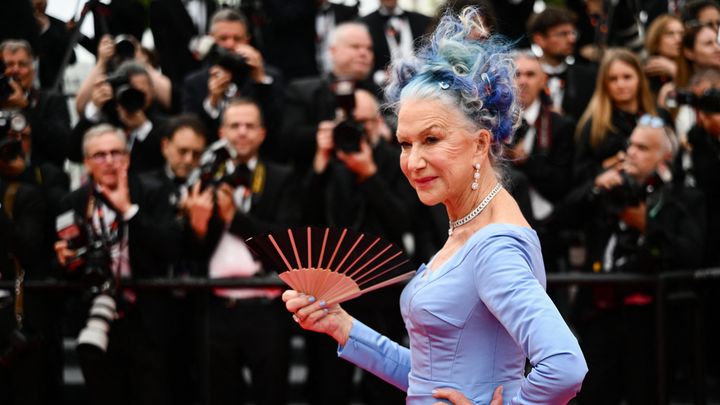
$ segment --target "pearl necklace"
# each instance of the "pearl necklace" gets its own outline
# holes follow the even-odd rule
[[[449,221],[448,236],[452,236],[454,229],[465,224],[469,222],[479,215],[491,201],[498,192],[502,189],[502,185],[498,182],[493,189],[488,194],[476,208],[464,217],[456,221]]]

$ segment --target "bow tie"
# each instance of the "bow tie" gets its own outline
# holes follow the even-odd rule
[[[563,81],[566,81],[567,77],[567,69],[561,72],[549,73],[547,73],[548,77],[548,79],[553,78],[557,78]]]

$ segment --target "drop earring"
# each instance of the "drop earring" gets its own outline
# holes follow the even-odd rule
[[[478,181],[480,177],[480,164],[478,163],[473,164],[475,170],[473,174],[473,181],[471,184],[471,189],[473,190],[477,190],[479,189],[479,185]]]

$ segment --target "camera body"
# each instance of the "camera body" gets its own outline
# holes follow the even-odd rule
[[[200,166],[190,174],[187,184],[201,183],[201,190],[205,189],[209,186],[215,186],[225,182],[233,188],[240,186],[250,187],[250,173],[235,166],[232,162],[237,156],[235,149],[230,145],[226,139],[220,139],[208,147],[201,157],[200,162]]]
[[[716,88],[711,88],[706,90],[701,95],[695,95],[692,91],[685,89],[672,92],[669,93],[666,100],[666,105],[670,108],[676,108],[682,105],[686,105],[699,110],[710,113],[720,113],[720,89]]]
[[[657,171],[653,173],[649,176],[641,183],[628,175],[625,171],[621,171],[622,183],[618,186],[604,192],[603,195],[606,201],[606,207],[608,211],[614,214],[618,214],[628,207],[634,207],[647,200],[648,196],[664,186],[665,182]]]
[[[84,221],[71,210],[59,215],[56,219],[56,228],[58,236],[63,240],[67,241],[68,248],[76,252],[76,256],[67,260],[66,267],[75,274],[79,274],[80,279],[89,289],[92,294],[111,292],[115,286],[112,272],[112,259],[110,248],[103,238],[96,235],[91,225]]]
[[[331,86],[336,102],[336,117],[340,119],[333,130],[333,142],[336,149],[348,153],[360,152],[360,142],[366,137],[364,125],[354,119],[355,99],[355,82],[348,80],[337,80]]]
[[[134,113],[144,108],[145,104],[145,94],[132,86],[128,76],[124,74],[120,74],[116,73],[108,76],[106,80],[108,84],[110,84],[113,90],[114,103],[120,106],[129,113]]]
[[[0,160],[4,162],[9,162],[23,155],[21,140],[19,134],[27,128],[28,124],[26,117],[19,111],[0,110]]]
[[[250,73],[250,67],[244,57],[233,52],[225,49],[215,44],[210,50],[207,55],[206,58],[210,64],[219,66],[231,73],[234,84],[240,84],[245,82]]]

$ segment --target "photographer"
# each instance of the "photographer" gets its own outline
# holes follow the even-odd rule
[[[20,110],[27,118],[33,129],[34,146],[31,158],[32,162],[39,163],[50,162],[61,168],[67,155],[66,144],[70,134],[70,118],[65,98],[60,94],[43,90],[39,90],[34,87],[35,71],[33,64],[33,52],[28,43],[22,40],[6,40],[0,44],[0,50],[4,65],[0,65],[4,69],[0,78],[0,108],[6,110]]]
[[[283,113],[281,152],[284,159],[291,159],[298,173],[303,173],[310,169],[317,148],[316,140],[318,131],[334,122],[337,118],[336,81],[354,81],[355,87],[367,89],[374,94],[379,94],[379,89],[369,78],[373,65],[372,39],[365,24],[354,22],[347,22],[337,26],[329,38],[330,56],[332,64],[332,71],[329,75],[300,79],[291,82],[286,90],[285,109]]]
[[[54,321],[57,317],[53,295],[46,292],[27,292],[0,289],[0,390],[3,394],[3,403],[14,404],[46,404],[58,399],[61,380],[62,361],[60,357],[60,345],[59,334]],[[50,275],[49,244],[45,235],[48,216],[46,200],[42,189],[35,184],[18,179],[19,174],[23,172],[25,160],[20,157],[20,141],[14,132],[4,110],[0,115],[0,281],[24,281],[30,279],[44,279]]]
[[[660,271],[697,268],[704,243],[704,201],[699,193],[673,182],[669,165],[677,148],[674,135],[658,116],[643,115],[633,130],[622,166],[610,168],[574,191],[571,197],[580,203],[578,208],[583,214],[582,220],[588,228],[588,259],[590,270],[596,273],[629,273],[656,274]],[[652,288],[632,285],[626,287],[598,286],[585,288],[579,292],[575,307],[580,340],[590,369],[579,398],[582,404],[618,404],[622,398],[633,404],[656,404],[655,325],[655,298]]]
[[[317,146],[312,169],[305,183],[304,213],[307,221],[315,226],[347,228],[381,237],[403,247],[403,236],[412,232],[412,218],[418,206],[417,199],[398,166],[400,150],[383,139],[389,131],[379,111],[378,103],[373,94],[365,90],[356,90],[351,96],[352,103],[343,103],[345,120],[338,123],[321,122],[316,137]],[[333,350],[327,348],[333,343],[316,334],[306,334],[309,364],[308,392],[312,393],[311,403],[344,404],[351,398],[352,376],[356,367],[339,361]],[[389,336],[402,339],[402,320],[393,316],[399,313],[397,289],[388,290],[361,297],[348,304],[355,312],[363,314],[362,318]],[[364,390],[368,394],[367,403],[381,404],[402,402],[402,393],[369,374],[364,374]]]
[[[130,152],[130,169],[136,173],[160,168],[165,164],[159,148],[165,119],[153,103],[153,89],[151,77],[142,65],[136,62],[128,61],[119,66],[112,76],[98,78],[93,89],[91,102],[87,104],[83,115],[72,132],[70,143],[71,152],[70,159],[76,161],[82,160],[82,135],[91,127],[99,123],[107,123],[119,126],[125,131]]]
[[[231,9],[221,9],[212,16],[209,33],[215,43],[204,60],[207,66],[188,75],[183,85],[182,98],[183,111],[195,113],[204,120],[211,136],[210,142],[215,140],[214,136],[219,126],[222,113],[229,99],[237,97],[248,98],[257,102],[267,123],[268,138],[263,147],[263,154],[271,159],[276,142],[276,126],[281,117],[282,93],[282,85],[279,73],[276,69],[266,65],[262,54],[249,43],[251,39],[246,17],[238,11]]]
[[[717,207],[720,203],[720,81],[716,75],[714,83],[697,97],[694,104],[697,115],[697,124],[689,131],[687,141],[682,154],[683,168],[681,175],[687,184],[694,186],[705,194],[708,209],[707,213],[708,225],[706,252],[703,262],[703,267],[715,267],[720,266],[720,252],[717,248],[720,244],[720,212]]]
[[[212,182],[195,182],[186,204],[191,225],[197,237],[204,246],[209,260],[208,277],[213,278],[242,278],[274,273],[277,269],[255,262],[243,240],[249,237],[288,227],[298,222],[298,210],[292,199],[296,197],[289,168],[266,161],[257,155],[266,135],[260,108],[253,100],[233,99],[228,102],[224,111],[219,141],[212,145],[208,152],[223,160],[221,173],[214,173]],[[208,306],[208,352],[209,404],[224,404],[242,402],[251,402],[259,404],[283,404],[287,402],[290,321],[279,298],[281,291],[276,288],[255,288],[251,289],[215,289],[210,295]],[[243,367],[250,368],[251,382],[249,388],[243,376]],[[223,152],[221,148],[230,148],[230,158]]]
[[[91,299],[90,314],[87,325],[79,335],[78,353],[84,378],[93,404],[167,404],[167,376],[159,353],[164,342],[158,341],[156,328],[161,327],[158,317],[164,316],[155,304],[152,294],[122,288],[127,279],[162,276],[169,262],[178,252],[180,246],[179,233],[173,225],[172,211],[167,202],[142,186],[138,179],[128,173],[130,161],[125,135],[118,129],[108,125],[99,125],[88,130],[83,139],[84,164],[91,176],[90,183],[69,194],[61,203],[64,212],[58,219],[58,233],[63,239],[54,244],[58,259],[68,273],[89,285],[86,294]]]
[[[140,44],[134,37],[126,35],[119,35],[115,37],[108,35],[103,35],[98,43],[96,63],[83,81],[77,93],[75,103],[78,114],[81,116],[85,113],[88,103],[93,102],[94,90],[101,81],[107,76],[111,76],[116,69],[125,62],[134,61],[141,64],[151,78],[153,103],[157,104],[159,108],[168,111],[173,109],[173,89],[171,80],[146,61],[142,53]]]

